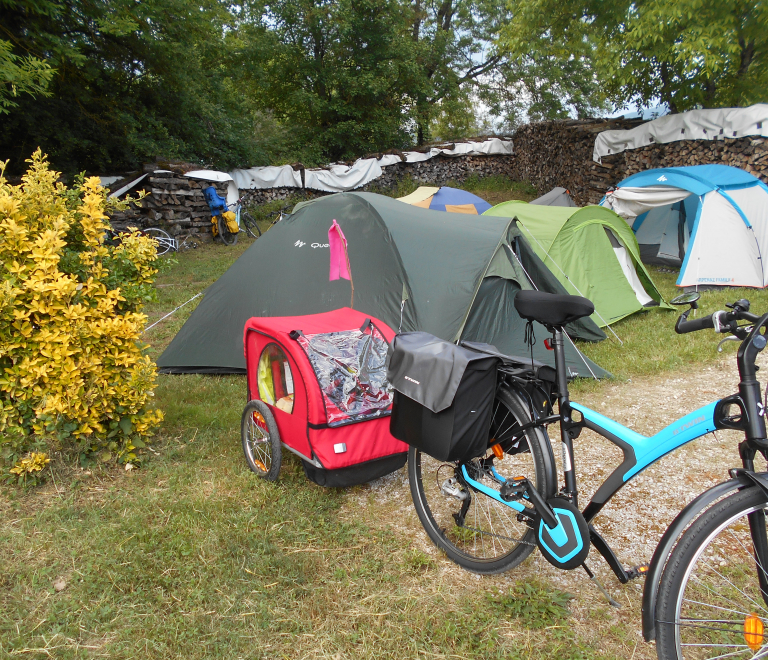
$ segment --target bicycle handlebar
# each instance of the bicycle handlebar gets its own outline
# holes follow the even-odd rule
[[[758,316],[749,312],[735,302],[733,311],[717,311],[708,316],[690,321],[687,320],[690,309],[683,313],[678,319],[675,326],[676,333],[680,334],[684,334],[710,328],[719,333],[733,333],[738,329],[737,321],[746,321],[754,323],[759,320]]]
[[[697,331],[708,328],[715,328],[713,318],[714,314],[687,322],[687,313],[679,317],[675,326],[675,332],[679,334],[684,334]]]

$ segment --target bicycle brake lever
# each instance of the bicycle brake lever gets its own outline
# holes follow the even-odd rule
[[[738,337],[734,336],[728,336],[719,342],[717,349],[718,352],[722,352],[722,346],[725,342],[732,341],[741,341]]]

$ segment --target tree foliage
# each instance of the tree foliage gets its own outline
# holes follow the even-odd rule
[[[8,41],[0,40],[0,115],[9,113],[9,109],[17,105],[15,98],[23,94],[38,95],[45,95],[47,91],[47,86],[53,74],[51,67],[46,62],[31,56],[22,57],[12,53],[12,46]]]
[[[11,167],[20,167],[27,155],[40,145],[59,167],[71,172],[82,170],[130,169],[157,156],[186,159],[226,167],[244,163],[265,164],[276,132],[268,117],[260,114],[251,99],[235,84],[227,43],[234,18],[225,2],[212,0],[190,3],[183,0],[22,0],[15,2],[0,0],[0,29],[13,37],[15,56],[25,53],[47,63],[57,71],[49,86],[50,98],[21,97],[0,126],[0,156],[11,159]]]
[[[501,33],[500,45],[518,61],[544,56],[562,66],[572,62],[599,82],[602,93],[618,107],[627,104],[647,105],[658,100],[667,103],[673,112],[695,108],[742,106],[765,100],[768,81],[768,9],[764,3],[745,0],[622,0],[608,3],[601,0],[510,0],[513,18]]]

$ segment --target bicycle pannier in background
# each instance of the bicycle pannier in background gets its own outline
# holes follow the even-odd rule
[[[396,335],[391,349],[388,379],[395,390],[390,428],[392,435],[438,460],[453,461],[467,460],[481,455],[487,450],[499,360],[445,341],[424,332],[412,332]]]

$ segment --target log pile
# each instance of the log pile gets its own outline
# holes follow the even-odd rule
[[[452,182],[461,183],[471,176],[486,177],[496,175],[508,175],[510,168],[514,167],[515,156],[450,156],[438,155],[429,160],[415,163],[399,163],[385,167],[382,176],[360,189],[362,190],[391,189],[396,187],[403,178],[410,177],[420,185],[439,186],[447,185]]]
[[[571,120],[534,123],[519,128],[513,136],[515,155],[515,165],[506,173],[510,178],[531,183],[542,195],[557,186],[566,188],[571,194],[576,204],[581,206],[589,203],[589,195],[592,190],[604,190],[610,184],[613,166],[602,167],[591,160],[596,136],[600,131],[632,128],[640,122],[629,120],[617,119],[612,120]]]
[[[614,185],[630,175],[649,169],[665,167],[707,164],[722,164],[741,168],[768,184],[768,139],[760,137],[744,137],[735,139],[729,138],[714,141],[698,140],[683,141],[665,144],[652,145],[603,158],[603,164],[610,169],[611,175],[608,179],[609,184]],[[599,200],[595,191],[590,198],[593,203]],[[605,187],[601,192],[600,198],[605,191]]]
[[[704,140],[688,140],[664,144],[654,144],[638,149],[602,157],[602,163],[593,162],[592,158],[595,136],[603,130],[628,129],[640,124],[638,120],[572,120],[537,123],[522,127],[514,134],[515,164],[506,173],[511,179],[530,182],[542,195],[558,185],[568,189],[577,205],[597,204],[606,191],[634,173],[656,168],[708,164],[723,164],[741,168],[768,183],[768,139],[747,137],[712,141]]]
[[[601,164],[592,160],[595,137],[600,131],[631,128],[639,124],[640,120],[571,120],[536,123],[521,127],[513,136],[515,152],[513,156],[439,156],[417,163],[400,163],[383,168],[382,175],[359,190],[392,190],[407,176],[420,185],[439,186],[466,181],[470,176],[485,177],[501,174],[517,181],[530,182],[542,195],[558,185],[567,188],[578,206],[598,203],[607,190],[634,173],[654,168],[719,163],[742,168],[768,184],[768,138],[727,138],[715,141],[693,140],[653,145],[603,157]],[[131,208],[114,214],[111,219],[114,228],[119,230],[131,225],[141,228],[159,226],[174,236],[193,234],[204,240],[210,239],[210,211],[201,191],[212,184],[220,196],[226,197],[226,184],[187,178],[181,166],[174,171],[152,171],[153,165],[141,185],[148,194],[140,208],[131,203]],[[263,190],[240,191],[241,196],[247,193],[247,204],[261,205],[277,200],[312,199],[329,193],[298,188],[275,188]]]
[[[210,209],[203,195],[203,189],[213,185],[220,196],[226,197],[226,184],[187,178],[176,172],[152,172],[143,180],[138,188],[130,193],[133,197],[140,190],[144,190],[147,194],[140,207],[132,202],[126,211],[114,213],[110,218],[113,229],[121,230],[131,226],[140,228],[161,227],[173,236],[188,235],[195,235],[204,241],[212,238]]]

